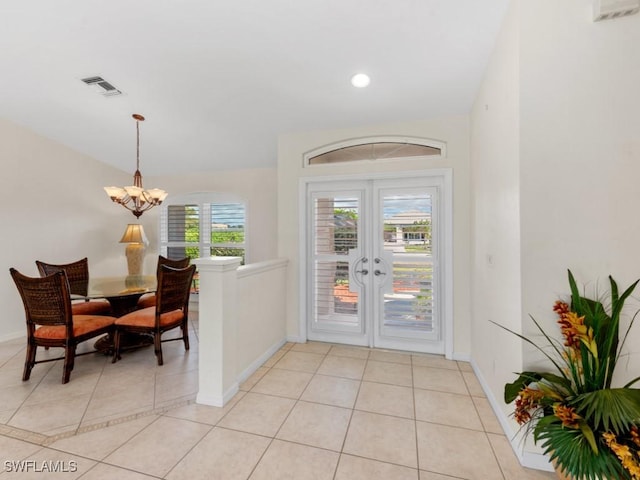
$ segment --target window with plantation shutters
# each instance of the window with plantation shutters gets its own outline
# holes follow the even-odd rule
[[[180,202],[180,198],[174,198],[171,204],[162,207],[160,222],[160,253],[170,258],[195,258],[213,256],[240,256],[244,265],[246,252],[245,241],[246,217],[246,209],[244,203],[238,202],[210,201],[214,195],[200,194],[185,196],[184,203]]]

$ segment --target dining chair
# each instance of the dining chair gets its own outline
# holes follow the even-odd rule
[[[184,268],[188,266],[191,258],[187,257],[179,259],[170,259],[163,256],[159,254],[157,264],[156,275],[158,275],[159,269],[161,265],[167,265],[174,268]],[[136,309],[142,309],[154,306],[156,305],[156,295],[153,293],[143,295],[138,301]]]
[[[36,265],[41,276],[46,276],[58,271],[63,270],[66,274],[68,280],[70,293],[75,295],[84,296],[88,294],[89,273],[88,264],[88,260],[86,257],[82,259],[68,264],[51,264],[36,260]],[[105,300],[93,300],[83,299],[72,302],[72,313],[75,315],[111,315],[112,311],[110,303]]]
[[[119,318],[115,322],[113,363],[120,359],[120,346],[122,333],[145,334],[151,334],[154,338],[154,350],[158,365],[163,365],[163,357],[161,343],[169,341],[180,340],[184,342],[185,350],[189,350],[188,315],[189,299],[192,279],[196,269],[196,265],[191,265],[184,268],[174,268],[167,265],[160,265],[158,272],[158,284],[156,294],[156,305],[132,312]],[[182,336],[177,338],[162,339],[162,334],[170,330],[180,327]]]
[[[63,385],[69,382],[70,374],[74,367],[74,357],[96,352],[94,350],[76,355],[77,345],[87,340],[111,332],[116,317],[100,315],[74,315],[72,311],[69,282],[64,270],[59,270],[48,276],[42,277],[27,277],[11,267],[10,272],[22,299],[25,311],[27,331],[27,351],[22,381],[28,381],[34,364],[64,359],[62,381]],[[60,347],[65,349],[64,357],[36,360],[36,354],[38,346],[47,347]]]

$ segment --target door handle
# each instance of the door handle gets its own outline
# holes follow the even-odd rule
[[[356,270],[355,274],[356,273],[361,273],[362,275],[366,275],[370,272],[366,269],[362,269],[364,270]]]
[[[374,272],[374,275],[377,276],[382,275],[386,275],[386,272],[382,272],[382,271],[376,269]]]

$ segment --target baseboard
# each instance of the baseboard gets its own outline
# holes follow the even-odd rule
[[[521,431],[513,431],[511,422],[500,406],[501,405],[494,396],[476,363],[471,359],[470,363],[477,378],[493,411],[497,418],[516,456],[523,467],[545,471],[554,471],[553,467],[550,462],[547,456],[539,453],[524,451],[524,444],[527,439],[524,439]]]
[[[289,339],[282,339],[270,347],[247,367],[238,375],[237,380],[238,384],[240,384],[246,380],[261,366],[283,346]]]
[[[286,340],[287,342],[296,343],[304,343],[307,341],[301,337],[296,335],[287,335]]]
[[[14,340],[21,338],[25,338],[25,346],[26,344],[26,337],[24,333],[25,332],[14,332],[12,333],[11,333],[0,336],[0,343],[2,342]]]
[[[456,353],[454,352],[452,356],[452,360],[470,363],[471,361],[471,356],[467,353]]]
[[[239,385],[236,381],[227,391],[224,392],[222,396],[214,395],[209,395],[203,394],[199,391],[196,397],[196,403],[206,405],[218,407],[222,407],[238,393],[239,389]]]

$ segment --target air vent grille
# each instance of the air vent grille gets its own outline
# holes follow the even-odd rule
[[[640,10],[640,0],[594,0],[594,21],[608,20],[631,15],[638,13]]]
[[[104,96],[113,96],[123,94],[120,90],[113,86],[112,84],[101,77],[97,76],[83,78],[82,80],[85,84],[95,89],[99,93]]]

